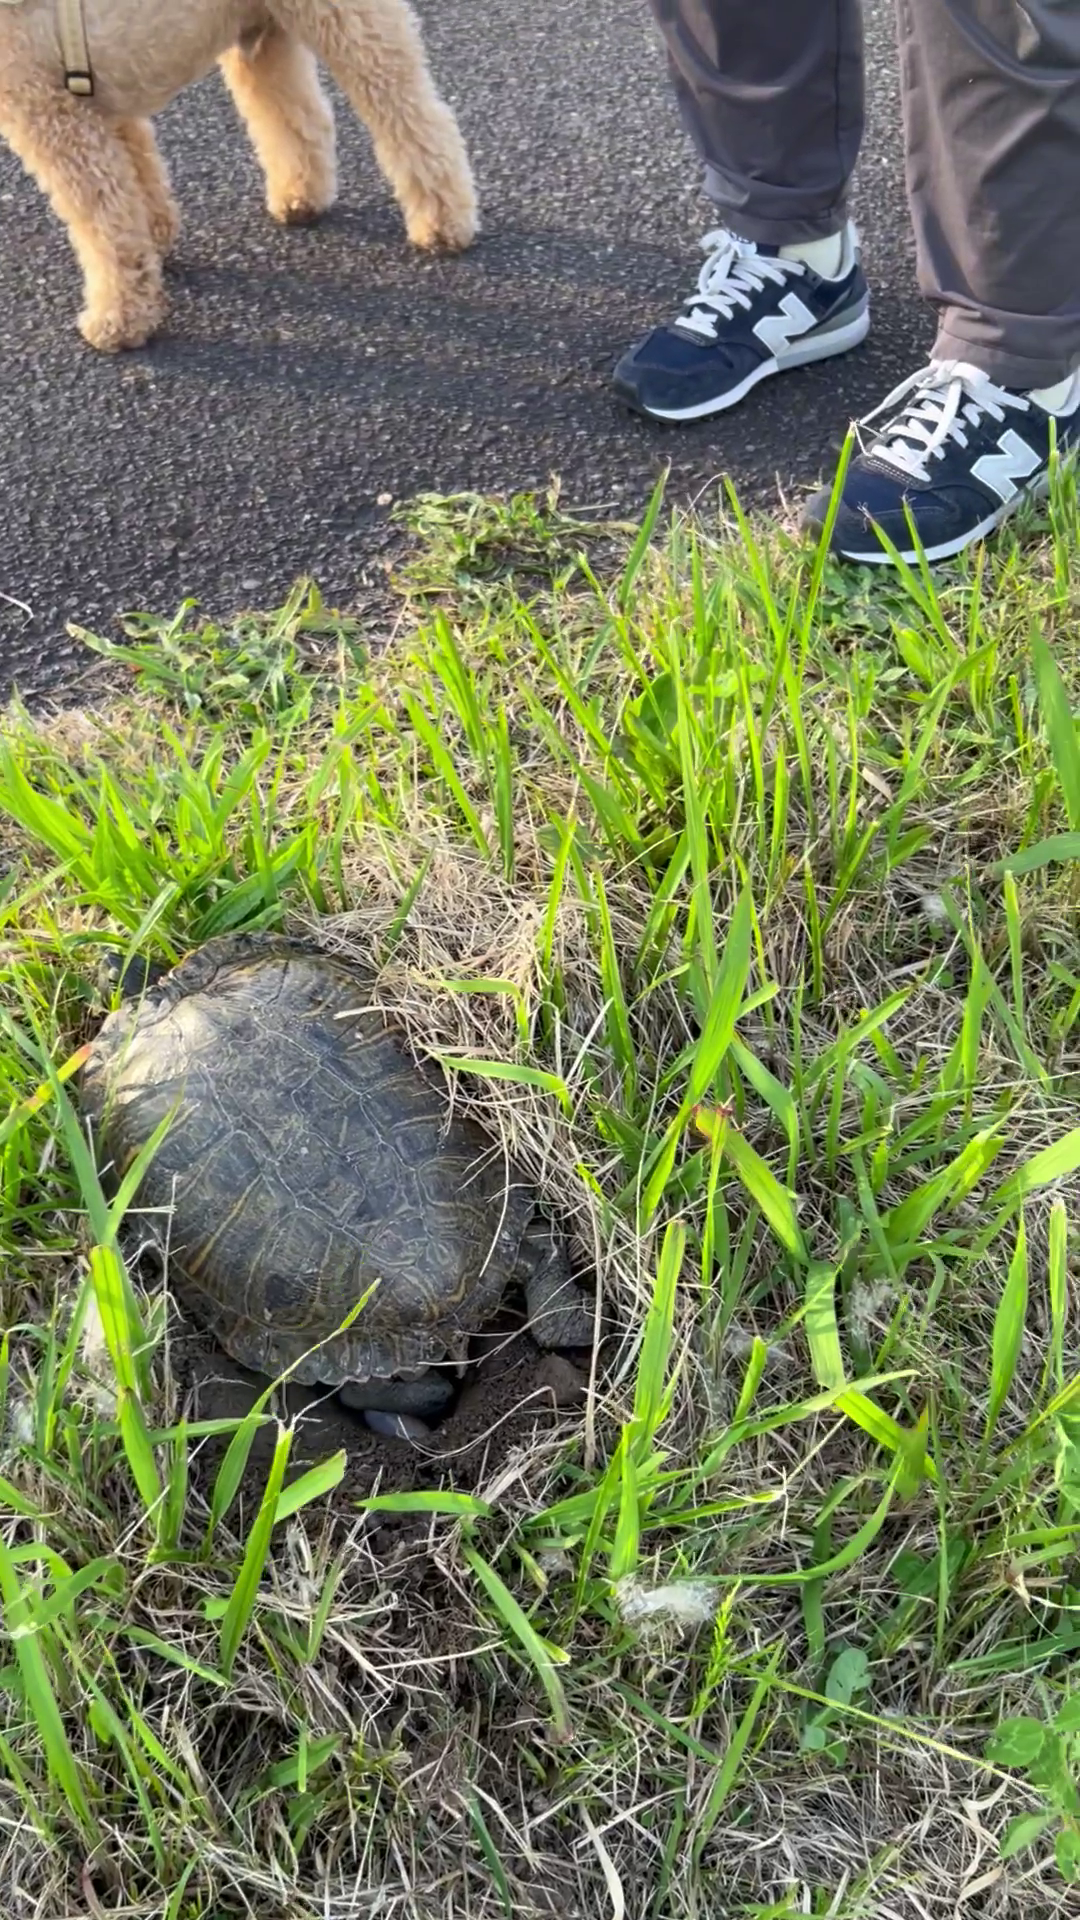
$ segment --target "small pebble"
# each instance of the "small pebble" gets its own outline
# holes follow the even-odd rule
[[[367,1409],[365,1413],[365,1419],[370,1428],[382,1436],[400,1440],[424,1440],[429,1437],[430,1429],[422,1420],[412,1414],[396,1413],[375,1409]]]
[[[588,1389],[588,1376],[559,1354],[550,1353],[543,1356],[537,1366],[535,1374],[536,1385],[552,1393],[556,1407],[567,1408],[579,1406],[586,1397]]]

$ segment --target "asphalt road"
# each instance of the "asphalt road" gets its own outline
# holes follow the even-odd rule
[[[87,656],[64,636],[67,619],[108,631],[118,608],[170,610],[188,593],[216,612],[271,602],[307,571],[338,606],[355,600],[387,544],[385,495],[543,485],[556,473],[572,505],[637,514],[667,461],[675,495],[708,501],[726,471],[748,504],[820,476],[847,424],[925,357],[932,326],[917,296],[902,190],[891,0],[867,0],[870,118],[856,201],[876,304],[870,341],[847,360],[769,383],[726,420],[673,431],[631,419],[610,396],[607,373],[623,345],[673,308],[690,286],[707,217],[693,156],[676,120],[654,27],[643,0],[419,0],[433,69],[459,113],[478,175],[485,231],[470,255],[429,262],[408,249],[396,208],[371,160],[368,138],[340,102],[341,200],[328,221],[313,231],[279,231],[264,214],[256,169],[216,74],[172,105],[159,127],[186,219],[173,273],[169,332],[145,351],[115,359],[95,356],[72,329],[80,288],[66,241],[37,190],[0,148],[0,695],[86,697]]]

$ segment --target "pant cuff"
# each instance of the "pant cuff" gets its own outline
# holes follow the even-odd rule
[[[724,225],[740,238],[772,246],[782,246],[829,238],[843,230],[848,216],[846,200],[839,200],[822,209],[808,207],[806,193],[768,185],[761,188],[761,200],[770,204],[767,212],[761,204],[750,207],[745,189],[734,189],[731,182],[711,164],[705,171],[705,192],[719,213]]]
[[[978,327],[969,330],[964,327],[962,314],[958,321],[945,321],[939,327],[933,350],[933,359],[963,361],[978,368],[1002,387],[1022,391],[1051,387],[1069,375],[1080,365],[1080,342],[1072,353],[1065,351],[1055,358],[1040,358],[1012,352],[1007,348],[989,344]]]

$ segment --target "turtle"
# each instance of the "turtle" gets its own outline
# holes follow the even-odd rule
[[[427,1431],[449,1404],[473,1334],[492,1318],[512,1282],[521,1284],[536,1344],[549,1349],[593,1345],[594,1311],[572,1274],[568,1249],[532,1188],[475,1119],[448,1111],[446,1095],[409,1051],[402,1029],[372,1004],[376,972],[297,935],[252,930],[209,937],[169,968],[108,953],[104,973],[118,985],[121,1001],[103,1020],[80,1071],[77,1096],[111,1192],[169,1114],[171,1121],[139,1184],[139,1205],[166,1210],[170,1271],[177,1299],[235,1361],[270,1378],[290,1367],[297,1383],[334,1390],[378,1431],[411,1438]],[[344,1333],[340,1323],[374,1285],[374,1290]]]

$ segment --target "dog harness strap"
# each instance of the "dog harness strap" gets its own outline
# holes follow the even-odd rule
[[[65,72],[65,85],[71,93],[81,96],[91,96],[94,91],[85,27],[83,0],[57,0],[58,25]]]

